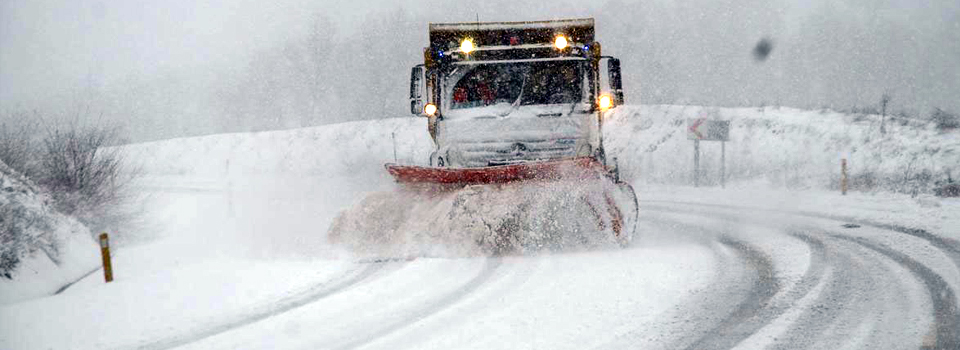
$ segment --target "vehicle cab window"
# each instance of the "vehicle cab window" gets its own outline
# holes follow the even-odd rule
[[[551,62],[484,64],[477,66],[463,76],[453,87],[452,100],[452,108],[457,109],[479,107],[503,103],[525,105],[573,103],[582,101],[582,62],[571,61],[569,62]]]

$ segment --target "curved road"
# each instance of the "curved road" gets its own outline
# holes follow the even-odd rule
[[[758,348],[809,349],[960,349],[960,311],[956,292],[960,286],[960,243],[922,231],[807,213],[794,213],[688,203],[647,201],[641,204],[640,240],[631,248],[575,251],[538,256],[479,259],[415,259],[372,277],[374,269],[353,276],[344,287],[321,288],[285,306],[194,332],[182,338],[151,342],[146,348],[166,348],[183,345],[187,348],[443,349],[447,348],[750,349]]]
[[[651,217],[668,222],[684,232],[698,232],[705,236],[715,234],[719,243],[735,247],[741,258],[723,264],[744,273],[718,279],[710,290],[721,294],[704,293],[698,301],[684,306],[684,310],[672,316],[690,322],[667,348],[711,349],[752,348],[956,349],[960,348],[960,313],[955,292],[960,282],[960,243],[935,236],[923,231],[848,220],[805,213],[794,214],[741,208],[656,201],[645,206]],[[790,256],[802,250],[788,247],[800,241],[808,253],[806,269],[791,274],[788,264],[804,263]],[[617,347],[626,347],[629,342],[619,342]]]
[[[960,349],[960,311],[957,294],[960,289],[960,242],[925,231],[808,212],[791,212],[695,203],[641,200],[641,216],[633,246],[583,250],[572,246],[562,252],[532,256],[451,259],[429,258],[354,262],[338,261],[323,273],[303,277],[299,286],[271,286],[279,298],[209,307],[197,315],[189,310],[150,310],[165,305],[190,305],[192,285],[203,281],[180,280],[166,287],[186,299],[115,309],[113,318],[86,309],[90,319],[125,319],[124,313],[138,313],[140,334],[125,335],[109,344],[85,331],[75,335],[75,348],[208,349],[452,349],[545,349]],[[184,190],[171,197],[169,206],[231,207],[230,215],[205,215],[183,225],[240,229],[256,234],[256,225],[265,220],[295,231],[285,237],[301,237],[317,233],[304,219],[316,216],[317,198],[329,198],[325,188],[317,193],[270,193],[266,202],[262,193]],[[247,238],[261,244],[286,240],[255,234]],[[99,289],[89,287],[65,292],[78,299]],[[44,349],[45,340],[35,337],[16,343]],[[28,304],[9,310],[7,317],[33,312]],[[197,238],[236,240],[241,234],[224,229],[229,235]],[[192,269],[223,268],[201,262],[185,265]],[[230,298],[244,291],[212,288]],[[173,319],[149,316],[156,311],[177,316]],[[47,311],[34,323],[58,318]],[[160,261],[162,271],[178,265]],[[170,215],[183,221],[179,208]],[[256,263],[274,264],[270,257]],[[177,190],[161,186],[162,193]]]

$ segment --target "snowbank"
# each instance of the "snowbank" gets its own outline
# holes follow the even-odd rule
[[[163,175],[174,176],[185,175],[221,179],[228,175],[253,174],[276,174],[280,173],[327,176],[383,173],[383,163],[393,162],[426,164],[433,143],[426,131],[426,119],[410,117],[368,121],[352,122],[297,129],[249,133],[222,134],[160,141],[123,146],[128,158],[135,161],[139,160],[144,173],[152,176]]]
[[[960,131],[939,131],[931,124],[919,121],[888,118],[885,124],[886,133],[880,133],[880,116],[846,114],[829,111],[813,111],[788,108],[723,108],[663,105],[638,106],[628,105],[610,111],[605,127],[607,154],[618,158],[625,173],[643,182],[678,185],[692,183],[693,144],[686,136],[686,119],[701,117],[731,121],[730,141],[726,143],[726,177],[729,182],[757,183],[772,187],[832,189],[839,187],[840,159],[848,159],[852,189],[857,190],[889,190],[907,193],[931,191],[935,181],[945,180],[947,170],[960,178]],[[243,134],[227,134],[169,140],[125,146],[130,159],[142,159],[145,173],[152,175],[184,175],[222,180],[225,175],[290,173],[322,176],[375,176],[384,180],[383,164],[390,162],[425,165],[433,145],[426,131],[426,122],[423,118],[409,117],[345,123],[300,129]],[[701,179],[705,185],[718,185],[720,178],[720,143],[704,141],[701,145]]]
[[[839,188],[840,159],[847,158],[851,185],[854,190],[883,190],[907,193],[931,193],[935,182],[945,180],[947,170],[960,175],[960,133],[956,130],[945,132],[939,130],[931,123],[887,117],[885,124],[886,134],[880,131],[880,115],[845,114],[829,111],[813,111],[788,108],[719,108],[692,106],[655,105],[651,106],[623,106],[610,113],[605,130],[607,152],[619,158],[621,166],[635,178],[647,183],[687,185],[692,183],[694,150],[692,141],[687,139],[686,119],[697,118],[730,121],[730,141],[726,143],[726,177],[728,182],[742,182],[778,188],[805,188],[828,189]],[[701,145],[701,184],[719,186],[721,149],[720,142],[704,141]]]
[[[37,193],[35,186],[0,161],[0,244],[0,305],[54,293],[62,286],[75,280],[96,268],[99,263],[99,248],[88,230],[75,219],[57,213],[48,204],[48,200]]]

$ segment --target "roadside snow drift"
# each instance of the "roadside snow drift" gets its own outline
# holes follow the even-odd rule
[[[34,185],[0,161],[0,305],[52,294],[63,285],[75,280],[94,269],[99,263],[99,248],[86,228],[76,220],[57,213],[36,190]]]
[[[950,171],[955,179],[960,177],[960,130],[938,130],[933,123],[911,119],[897,119],[887,116],[884,125],[885,132],[881,132],[881,115],[845,114],[827,110],[814,111],[774,107],[750,108],[724,108],[689,106],[656,105],[652,106],[622,106],[609,113],[604,129],[608,154],[619,158],[622,169],[644,183],[682,185],[693,184],[694,141],[687,139],[687,120],[694,118],[730,121],[730,139],[726,144],[726,178],[729,183],[756,184],[775,188],[816,189],[839,189],[841,159],[847,158],[852,189],[867,191],[881,190],[905,193],[931,193],[936,183],[946,181]],[[721,143],[716,141],[701,141],[701,183],[708,186],[719,185],[721,177]]]
[[[867,190],[883,189],[908,193],[931,191],[935,182],[946,180],[947,171],[960,179],[960,130],[939,130],[930,122],[887,117],[884,134],[880,130],[880,116],[782,108],[727,108],[663,105],[637,106],[625,105],[608,112],[604,129],[607,155],[619,159],[621,170],[631,180],[664,184],[692,184],[693,142],[687,139],[687,118],[730,120],[730,141],[726,142],[726,177],[729,182],[757,183],[773,187],[830,189],[838,187],[841,158],[847,158],[853,188]],[[203,177],[221,179],[244,174],[301,174],[322,177],[362,177],[382,183],[390,181],[381,166],[385,163],[426,165],[433,145],[426,131],[426,120],[415,117],[345,123],[300,129],[240,134],[228,134],[160,141],[126,146],[131,159],[143,159],[144,171],[151,175]],[[717,185],[720,180],[720,142],[706,141],[701,143],[701,172],[704,185]]]

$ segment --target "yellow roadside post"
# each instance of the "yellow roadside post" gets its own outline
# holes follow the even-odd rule
[[[103,269],[104,271],[105,282],[111,282],[113,278],[111,260],[109,248],[108,236],[107,233],[102,233],[99,237],[100,245],[101,249]]]
[[[848,180],[847,175],[847,162],[845,158],[844,158],[842,159],[841,160],[841,187],[842,195],[846,195],[847,193],[847,184]]]

